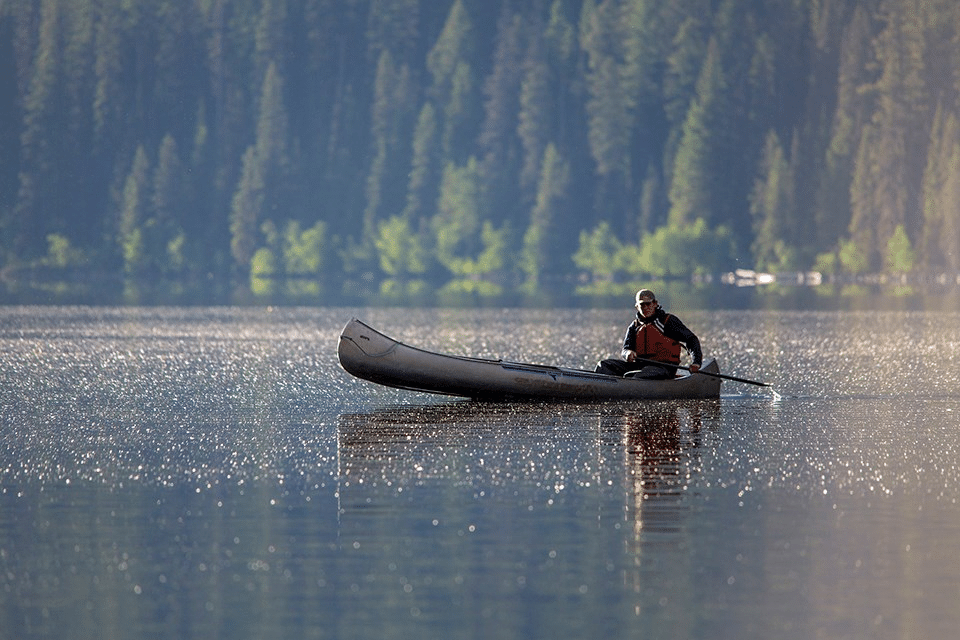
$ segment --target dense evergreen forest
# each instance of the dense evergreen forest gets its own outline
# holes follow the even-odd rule
[[[479,295],[593,287],[642,278],[684,278],[742,267],[768,271],[815,270],[830,274],[904,273],[954,277],[960,273],[960,2],[941,0],[0,0],[0,266],[4,279],[106,277],[134,288],[164,283],[215,288],[249,287],[254,295],[320,296],[362,291],[398,299],[457,292]]]

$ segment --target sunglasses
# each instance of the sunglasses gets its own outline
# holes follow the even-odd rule
[[[650,306],[656,304],[656,300],[642,300],[637,303],[637,306],[643,307]]]

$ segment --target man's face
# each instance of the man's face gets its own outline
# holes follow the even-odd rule
[[[655,313],[657,305],[656,300],[650,297],[645,297],[640,299],[636,304],[636,307],[643,317],[650,317]]]

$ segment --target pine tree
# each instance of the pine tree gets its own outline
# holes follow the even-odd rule
[[[281,210],[289,210],[290,203],[284,189],[289,161],[287,139],[287,123],[286,110],[283,103],[283,85],[276,64],[269,64],[264,78],[260,101],[260,113],[257,124],[255,142],[246,152],[243,157],[241,178],[233,199],[231,214],[231,251],[237,265],[244,269],[248,268],[256,246],[256,235],[259,224],[268,214]]]
[[[530,223],[523,237],[523,246],[520,266],[525,276],[525,287],[530,291],[536,291],[543,283],[545,275],[556,278],[564,269],[567,254],[561,250],[565,243],[560,240],[563,228],[560,212],[567,194],[569,179],[569,166],[561,157],[554,144],[549,144],[545,150],[536,203],[530,215]]]
[[[384,51],[388,51],[399,66],[412,63],[418,44],[419,28],[418,24],[421,16],[421,3],[417,0],[371,0],[367,23],[366,38],[368,45],[368,56],[371,61],[378,60]]]
[[[427,69],[433,80],[428,90],[428,96],[436,106],[436,112],[441,133],[440,140],[444,161],[463,162],[469,155],[470,145],[474,138],[473,120],[476,88],[471,63],[473,52],[473,26],[462,0],[455,0],[449,12],[447,20],[435,44],[427,56]]]
[[[395,140],[396,133],[391,126],[392,121],[391,114],[392,109],[397,108],[397,92],[393,85],[399,75],[388,50],[383,50],[378,61],[371,121],[372,127],[371,137],[373,144],[371,165],[367,180],[366,198],[367,202],[363,218],[363,237],[373,239],[378,217],[378,211],[381,206],[383,185],[387,171],[388,155]]]
[[[96,84],[93,109],[94,113],[94,136],[96,148],[99,152],[109,155],[110,150],[114,149],[125,130],[125,120],[133,110],[130,106],[129,93],[124,87],[125,61],[129,61],[131,57],[126,50],[130,19],[125,7],[119,2],[109,1],[101,3],[96,26],[94,50],[96,54],[95,65]]]
[[[556,65],[561,66],[566,65],[573,55],[576,47],[576,32],[566,14],[563,0],[553,0],[550,6],[548,21],[544,29],[543,36],[548,58],[554,61]]]
[[[186,257],[183,253],[185,238],[183,229],[179,221],[187,208],[187,177],[180,159],[178,147],[174,138],[168,133],[162,140],[158,154],[157,163],[153,176],[151,194],[151,208],[154,221],[157,246],[155,258],[159,263],[160,270],[168,272],[180,272],[185,266]]]
[[[95,248],[103,239],[104,221],[96,215],[109,207],[107,195],[103,189],[103,183],[112,177],[113,167],[104,163],[102,158],[92,157],[93,136],[94,56],[95,6],[91,3],[62,3],[64,34],[63,72],[62,85],[64,103],[60,108],[61,117],[65,116],[64,134],[59,155],[61,166],[57,189],[58,199],[63,203],[62,224],[56,223],[69,238],[85,248]]]
[[[259,117],[257,121],[255,146],[257,155],[277,180],[282,177],[289,164],[289,132],[287,112],[284,102],[284,82],[278,66],[272,63],[268,67],[263,80],[259,104]]]
[[[202,23],[197,4],[178,0],[160,0],[150,8],[146,18],[150,23],[149,28],[154,34],[155,45],[151,47],[154,80],[150,88],[148,110],[150,120],[158,130],[165,130],[180,138],[190,135],[195,103],[193,99],[200,93],[206,79],[203,75],[205,68],[194,62],[203,56],[201,28]]]
[[[258,222],[262,214],[265,198],[265,180],[263,174],[264,167],[257,156],[255,147],[250,146],[243,157],[241,178],[232,201],[230,223],[231,245],[231,253],[237,266],[243,269],[249,265],[255,251],[257,242],[256,237]]]
[[[879,253],[876,239],[875,198],[878,192],[875,184],[876,168],[874,156],[877,135],[874,125],[866,124],[863,128],[854,165],[855,169],[851,184],[851,219],[849,227],[850,237],[846,254],[852,256],[854,260],[845,260],[843,250],[840,256],[845,268],[853,273],[862,273],[879,265]]]
[[[412,150],[412,166],[408,183],[406,202],[402,216],[410,221],[428,215],[427,206],[431,201],[435,201],[436,187],[439,182],[440,150],[436,112],[431,102],[427,102],[421,109],[413,135]]]
[[[536,184],[540,171],[540,166],[550,133],[551,125],[551,106],[549,100],[549,68],[545,54],[546,47],[539,36],[534,34],[523,64],[523,77],[521,83],[517,129],[522,149],[522,160],[519,181],[525,200],[530,201],[536,189]]]
[[[757,177],[750,200],[750,209],[754,223],[754,241],[752,247],[754,262],[758,268],[766,270],[796,269],[795,257],[798,239],[792,232],[791,224],[795,216],[795,182],[792,169],[777,135],[772,129],[768,134],[761,166],[761,175]]]
[[[517,129],[522,75],[523,23],[520,15],[509,12],[506,4],[498,22],[493,67],[483,86],[484,102],[484,117],[477,143],[481,159],[480,169],[485,216],[498,222],[518,215],[520,198],[517,177],[520,167],[520,143],[516,135]]]
[[[118,233],[118,241],[123,259],[124,269],[127,274],[135,276],[142,274],[148,267],[151,257],[148,253],[146,234],[146,225],[149,214],[150,195],[149,190],[149,160],[143,147],[138,145],[130,170],[124,183]]]
[[[703,67],[710,35],[707,26],[710,22],[712,9],[708,0],[697,0],[676,6],[670,20],[671,28],[665,30],[664,37],[672,37],[666,51],[659,98],[665,121],[661,157],[651,160],[659,165],[664,184],[662,188],[668,192],[676,166],[676,156],[683,134],[685,121],[696,96],[697,80]],[[658,225],[666,221],[669,204],[668,198],[661,213],[655,216]]]
[[[157,219],[166,223],[176,223],[185,207],[183,199],[185,192],[184,187],[186,178],[181,161],[177,143],[171,134],[166,134],[162,140],[158,154],[157,165],[153,178],[152,201],[152,210]]]
[[[960,128],[956,117],[941,106],[937,109],[931,133],[926,166],[923,178],[923,231],[919,244],[920,266],[930,273],[948,267],[955,270],[960,264],[960,257],[957,253],[960,242],[957,232],[960,223],[957,219],[960,208],[955,200],[960,170],[954,154],[960,145]]]
[[[833,247],[846,232],[851,220],[851,187],[858,143],[865,119],[869,117],[867,97],[859,90],[870,54],[870,18],[865,9],[858,5],[849,23],[843,31],[838,64],[837,95],[830,136],[819,181],[819,191],[814,219],[816,226],[816,246],[819,251],[825,251]]]
[[[676,157],[669,191],[670,207],[668,223],[677,226],[690,224],[700,217],[712,222],[715,214],[715,200],[718,196],[712,185],[717,178],[715,171],[716,145],[714,138],[717,134],[714,114],[720,94],[726,86],[720,63],[716,41],[711,39],[706,57],[697,84],[696,96],[692,101],[686,116]]]
[[[571,84],[565,76],[570,72],[577,43],[575,29],[566,16],[563,0],[552,0],[546,25],[535,20],[530,26],[527,49],[524,56],[517,127],[517,134],[520,140],[522,157],[519,178],[523,202],[529,206],[535,202],[541,171],[541,165],[547,145],[553,141],[559,147],[568,147],[571,134],[567,119],[574,109],[572,103],[580,100],[572,96]]]
[[[253,78],[265,78],[269,67],[274,66],[274,73],[281,72],[285,67],[284,63],[289,47],[286,36],[287,8],[287,0],[262,0],[254,34],[253,73]]]
[[[668,121],[674,127],[681,126],[695,93],[696,82],[706,54],[706,44],[708,40],[704,23],[710,16],[706,6],[701,6],[699,11],[694,11],[683,20],[673,38],[671,49],[666,61],[666,70],[664,75],[662,97],[664,110]]]
[[[634,98],[628,85],[623,82],[625,59],[625,41],[618,4],[612,0],[603,0],[590,15],[586,24],[581,26],[582,40],[581,45],[586,53],[588,62],[588,70],[586,80],[589,95],[586,106],[588,117],[590,147],[598,176],[602,179],[616,176],[621,188],[628,188],[630,172],[630,157],[629,144],[633,127],[632,113]]]
[[[877,109],[873,118],[876,134],[876,147],[871,149],[873,198],[874,207],[871,224],[875,226],[877,245],[871,250],[871,255],[881,255],[898,225],[904,225],[911,231],[917,227],[917,219],[913,216],[920,210],[919,189],[924,165],[914,161],[926,147],[926,88],[924,76],[922,15],[914,0],[903,2],[886,1],[881,8],[886,24],[876,41],[876,56],[881,68],[880,78],[872,88],[877,94]],[[880,267],[880,262],[873,262],[871,266]]]
[[[44,0],[41,6],[41,18],[39,38],[23,107],[24,118],[21,139],[21,167],[19,175],[19,189],[13,215],[12,251],[20,258],[39,255],[42,251],[49,221],[44,215],[60,215],[60,207],[56,200],[55,182],[60,148],[58,142],[63,137],[62,116],[56,109],[61,99],[61,54],[59,46],[61,24],[60,3],[56,0]]]
[[[943,221],[939,237],[939,246],[940,252],[944,257],[945,267],[953,274],[960,273],[960,141],[953,145],[949,163],[949,169],[943,189],[943,195],[941,199],[944,207],[943,216]]]

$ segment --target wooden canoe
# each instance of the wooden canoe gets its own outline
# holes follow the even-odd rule
[[[338,356],[342,368],[356,377],[386,386],[423,392],[490,400],[531,399],[548,399],[582,401],[625,399],[706,399],[719,397],[721,379],[710,375],[684,374],[669,380],[648,380],[613,376],[575,369],[442,354],[431,352],[406,345],[382,334],[355,318],[346,323],[339,339]],[[705,360],[702,370],[707,373],[720,374],[715,359]]]

